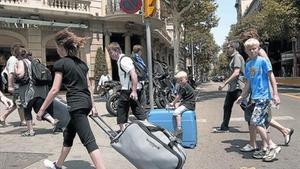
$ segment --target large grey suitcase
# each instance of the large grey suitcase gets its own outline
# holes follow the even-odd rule
[[[186,158],[186,154],[183,148],[175,137],[166,130],[162,128],[155,126],[148,122],[138,121],[134,121],[127,126],[124,131],[118,134],[113,131],[103,120],[101,117],[91,117],[102,129],[106,133],[108,134],[111,140],[111,146],[117,151],[130,161],[136,168],[141,169],[178,169],[182,168],[185,162]],[[101,125],[105,123],[105,127]],[[106,126],[108,129],[107,131]]]

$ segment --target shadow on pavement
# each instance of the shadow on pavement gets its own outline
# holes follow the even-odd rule
[[[27,167],[34,163],[46,158],[52,154],[39,153],[35,153],[17,152],[0,152],[0,168],[7,169],[22,169]]]
[[[86,161],[80,160],[72,160],[64,162],[64,166],[68,168],[66,169],[95,169],[95,167],[92,167],[90,163]]]
[[[242,155],[242,158],[247,159],[255,159],[252,156],[253,152],[244,152],[240,151],[240,147],[241,148],[250,142],[248,141],[250,140],[234,139],[232,140],[225,140],[221,142],[224,143],[231,145],[230,146],[230,147],[225,148],[225,151],[229,153],[230,152],[235,152]],[[257,141],[257,145],[261,145],[262,144],[261,141]]]
[[[206,101],[209,100],[217,98],[225,98],[226,95],[226,91],[202,91],[200,90],[197,95],[196,100],[198,102]]]
[[[21,135],[21,133],[27,130],[25,127],[23,128],[19,128],[3,132],[0,132],[0,135],[5,134],[10,134],[15,135],[13,134]],[[52,129],[38,128],[34,128],[35,133],[38,135],[49,134],[53,134],[53,130]]]
[[[232,133],[249,133],[249,131],[248,130],[244,131],[238,129],[242,127],[238,126],[231,126],[230,125],[229,130],[227,133],[229,132]],[[221,133],[219,134],[224,133],[225,133],[227,132],[214,132],[214,129],[216,129],[220,127],[218,126],[214,127],[212,127],[213,129],[211,133],[215,133],[216,134]]]

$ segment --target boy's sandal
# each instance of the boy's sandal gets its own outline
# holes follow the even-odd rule
[[[35,136],[35,132],[32,132],[32,133],[28,131],[26,131],[22,133],[21,136],[24,137],[30,137]]]

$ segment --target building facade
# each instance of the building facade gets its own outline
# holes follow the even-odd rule
[[[55,46],[54,39],[55,33],[64,28],[68,27],[78,35],[83,36],[90,37],[85,48],[81,49],[80,54],[80,58],[87,63],[90,69],[90,77],[94,76],[95,61],[97,50],[102,49],[106,55],[105,61],[108,66],[108,71],[115,77],[117,77],[117,69],[115,63],[112,62],[105,51],[105,47],[111,42],[115,41],[119,43],[124,53],[128,55],[131,54],[132,46],[136,44],[140,44],[144,47],[144,58],[146,62],[146,35],[142,17],[138,12],[134,14],[127,14],[122,11],[120,5],[120,0],[25,0],[0,0],[0,66],[4,66],[6,61],[10,55],[10,48],[12,44],[19,43],[24,45],[32,52],[34,57],[39,59],[50,68],[52,67],[54,62],[59,59]],[[162,60],[172,65],[172,40],[166,28],[165,22],[160,19],[159,11],[154,18],[151,18],[152,38],[152,52],[156,58]]]

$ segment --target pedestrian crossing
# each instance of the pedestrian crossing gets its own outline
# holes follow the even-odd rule
[[[295,118],[291,116],[272,116],[273,119],[277,121],[281,121],[282,119],[282,121],[291,120],[295,120]],[[244,117],[234,117],[230,119],[231,122],[235,121],[236,122],[245,121]],[[197,123],[206,123],[208,122],[207,119],[197,119]]]

